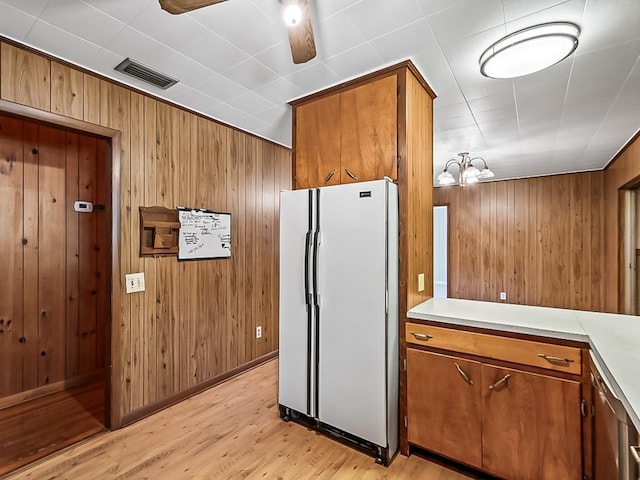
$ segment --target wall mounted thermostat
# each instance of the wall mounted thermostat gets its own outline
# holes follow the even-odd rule
[[[74,204],[74,210],[77,212],[92,212],[93,210],[93,205],[91,202],[81,201],[76,201]]]

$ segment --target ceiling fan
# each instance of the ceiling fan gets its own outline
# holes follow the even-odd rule
[[[316,56],[316,49],[311,20],[311,13],[309,5],[309,0],[279,0],[285,8],[285,21],[288,25],[289,39],[294,64],[299,64],[304,63],[312,59]],[[159,0],[161,8],[172,14],[180,14],[226,1],[227,0]]]

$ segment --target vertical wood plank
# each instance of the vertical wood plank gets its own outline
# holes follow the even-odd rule
[[[514,184],[514,227],[512,249],[513,261],[511,273],[512,280],[510,288],[511,294],[509,300],[511,303],[526,304],[526,293],[528,288],[530,272],[527,260],[528,254],[528,248],[527,239],[529,232],[529,182],[525,181],[520,181]]]
[[[51,69],[49,59],[5,43],[0,43],[0,98],[36,108],[46,111],[50,111],[51,103]]]
[[[90,123],[97,124],[101,124],[101,82],[97,77],[87,74],[83,74],[83,120]]]
[[[97,365],[96,353],[97,345],[96,329],[97,300],[97,281],[96,274],[97,268],[96,235],[96,224],[97,214],[79,214],[79,312],[79,370],[81,374],[93,371]],[[82,135],[79,139],[79,191],[80,199],[96,204],[96,139]]]
[[[604,272],[605,266],[602,252],[606,249],[605,238],[605,220],[612,213],[605,205],[603,187],[603,178],[600,172],[591,173],[592,182],[591,209],[591,215],[594,220],[591,226],[591,255],[590,253],[592,274],[591,279],[591,308],[585,307],[585,309],[590,309],[598,311],[604,309],[605,301],[605,276]]]
[[[66,378],[71,378],[79,374],[79,330],[80,308],[80,269],[79,260],[80,256],[79,245],[79,215],[74,209],[74,200],[79,200],[79,134],[67,132],[66,137],[66,149],[65,153],[66,161],[65,169],[66,179],[66,272],[66,324],[65,328],[66,344],[65,350],[66,356]]]
[[[246,193],[246,239],[245,243],[247,256],[245,260],[246,296],[248,300],[245,310],[244,332],[245,350],[245,361],[255,356],[254,342],[255,330],[255,299],[259,292],[257,285],[254,265],[257,260],[256,243],[258,239],[255,226],[257,213],[256,208],[257,200],[258,164],[258,144],[252,138],[245,139],[246,145],[247,161],[245,165]]]
[[[23,180],[24,159],[23,154],[23,122],[9,117],[0,116],[0,206],[0,260],[0,298],[0,397],[20,392],[23,384],[22,344],[20,340],[23,334],[23,204],[24,187]]]
[[[196,268],[193,262],[183,262],[178,265],[178,291],[177,299],[178,303],[176,327],[178,336],[176,344],[177,363],[175,371],[177,389],[181,392],[195,384],[189,374],[191,348],[191,320],[196,314],[193,308],[195,297]],[[185,159],[192,159],[191,144],[191,130],[192,124],[190,116],[185,111],[180,111],[179,126],[181,134],[179,138],[179,155],[176,197],[176,206],[193,206],[194,179],[192,172],[192,162]]]
[[[39,154],[40,160],[38,176],[39,188],[38,234],[39,238],[38,261],[39,265],[38,278],[38,306],[39,310],[38,333],[38,349],[40,353],[38,368],[38,385],[44,385],[65,379],[65,352],[64,348],[65,330],[65,229],[60,227],[65,224],[65,188],[66,184],[65,171],[65,133],[61,130],[39,126]]]
[[[158,344],[157,349],[158,377],[157,394],[159,399],[166,398],[177,391],[174,370],[177,366],[177,359],[174,355],[175,351],[174,342],[179,346],[179,338],[174,337],[176,325],[177,289],[177,269],[175,258],[169,257],[158,258],[158,288],[157,292],[158,310]],[[158,162],[157,166],[158,182],[157,199],[160,205],[170,209],[175,207],[175,196],[176,164],[179,160],[179,118],[177,109],[158,102],[157,107],[158,149]]]
[[[143,377],[137,380],[143,385],[143,404],[148,405],[157,401],[157,324],[158,320],[157,309],[158,290],[157,285],[157,260],[153,258],[145,258],[144,263],[146,293],[145,297],[144,312],[138,312],[143,318],[144,341],[141,347],[145,349],[137,354],[143,356],[144,370]],[[157,101],[145,96],[144,103],[144,164],[145,177],[144,194],[144,206],[158,206],[156,185],[157,179],[156,173],[157,167]]]
[[[25,242],[23,242],[23,260],[24,264],[23,291],[30,291],[32,295],[25,295],[23,299],[23,336],[26,342],[22,344],[23,356],[23,390],[29,390],[39,386],[38,366],[39,362],[38,337],[39,313],[39,292],[40,284],[38,275],[39,269],[39,237],[38,233],[39,217],[39,164],[40,160],[38,135],[39,129],[35,123],[25,122],[24,127],[24,192],[23,207],[24,219],[23,234]]]
[[[63,65],[54,61],[51,64],[51,111],[63,115],[77,119],[82,120],[84,111],[84,74],[78,70]]]
[[[228,323],[229,321],[227,363],[230,369],[239,365],[244,353],[244,340],[240,333],[240,308],[244,300],[242,279],[244,271],[243,261],[244,257],[241,253],[244,249],[240,250],[240,240],[244,235],[244,201],[241,209],[241,203],[240,186],[240,166],[243,160],[240,153],[240,136],[239,132],[231,131],[228,137],[226,153],[227,162],[226,181],[227,204],[232,217],[232,255],[230,260],[229,279],[229,287],[227,291],[227,303],[229,311]]]
[[[499,292],[505,291],[506,279],[506,260],[508,209],[507,185],[506,182],[496,182],[496,230],[495,259],[496,281],[493,297],[495,299],[499,298]]]
[[[537,258],[538,236],[537,222],[538,198],[538,184],[534,178],[529,183],[529,217],[528,221],[529,227],[529,232],[527,241],[528,245],[528,253],[527,260],[530,266],[529,271],[529,282],[527,290],[527,305],[538,305],[539,285],[537,274]]]
[[[96,368],[106,368],[107,352],[109,347],[111,314],[111,287],[112,283],[111,268],[111,233],[112,229],[111,220],[112,216],[111,197],[112,186],[111,181],[111,170],[108,165],[108,158],[109,146],[105,139],[96,139],[96,154],[95,159],[96,181],[95,196],[96,204],[104,206],[104,210],[98,208],[96,218],[96,229],[94,239],[94,243],[97,257],[95,274],[97,286],[96,305]]]
[[[588,175],[583,176],[571,176],[569,180],[569,196],[570,194],[569,222],[570,267],[569,284],[569,308],[579,308],[583,301],[584,287],[582,279],[584,275],[583,268],[583,264],[587,263],[584,258],[584,237],[581,233],[584,227],[583,200],[585,193],[582,188],[584,183],[584,178],[588,179]]]
[[[139,253],[140,232],[139,207],[144,206],[143,199],[146,179],[143,161],[138,160],[144,158],[144,136],[145,132],[144,115],[144,97],[137,93],[131,93],[131,157],[130,168],[131,190],[130,243],[129,250],[131,272],[144,272],[144,262]],[[145,317],[144,310],[146,293],[130,295],[131,307],[131,380],[130,385],[132,410],[144,406],[143,382],[145,365],[143,352],[145,347],[144,327]]]

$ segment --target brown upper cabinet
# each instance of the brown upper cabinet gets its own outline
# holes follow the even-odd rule
[[[378,77],[317,97],[311,97],[294,103],[294,188],[306,188],[381,179],[385,177],[398,180],[398,140],[399,90],[398,73]]]

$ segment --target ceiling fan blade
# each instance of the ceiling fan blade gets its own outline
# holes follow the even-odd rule
[[[183,13],[215,4],[220,3],[227,0],[158,0],[162,9],[172,14],[179,14]]]
[[[288,27],[289,33],[289,40],[294,64],[299,64],[304,63],[312,59],[316,56],[316,49],[311,19],[311,10],[309,4],[309,0],[299,0],[298,3],[302,12],[302,19],[298,24]]]

